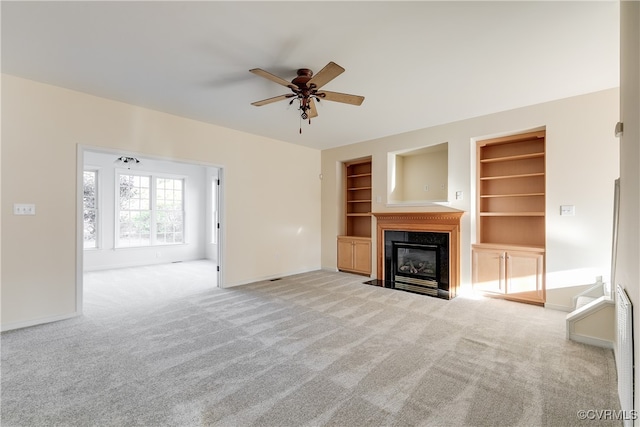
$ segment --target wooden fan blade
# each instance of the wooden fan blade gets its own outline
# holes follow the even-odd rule
[[[286,80],[259,68],[249,70],[250,72],[284,86],[291,88],[297,88],[294,84]]]
[[[318,113],[316,107],[315,101],[312,99],[310,99],[309,102],[309,107],[310,107],[308,115],[310,119],[318,116]]]
[[[364,100],[364,97],[362,96],[353,95],[341,93],[326,91],[322,91],[315,94],[322,99],[332,101],[350,104],[360,106]]]
[[[314,87],[318,89],[345,71],[345,69],[333,62],[330,62],[321,70],[307,82],[307,87]]]
[[[287,99],[288,98],[295,96],[294,94],[285,94],[287,95],[282,95],[258,101],[251,103],[251,105],[258,106],[260,106]]]

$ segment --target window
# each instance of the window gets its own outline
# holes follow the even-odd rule
[[[183,201],[184,187],[184,179],[146,176],[129,174],[119,174],[119,206],[118,247],[133,247],[184,243],[184,205]]]
[[[83,220],[84,224],[83,229],[83,233],[84,249],[93,249],[98,247],[98,205],[97,170],[85,170],[83,176]]]
[[[156,213],[156,227],[155,234],[157,244],[162,244],[183,243],[183,179],[161,178],[156,178],[156,195],[155,199]]]

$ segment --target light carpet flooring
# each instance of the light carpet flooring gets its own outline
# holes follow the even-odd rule
[[[619,410],[613,351],[565,340],[565,313],[507,301],[458,297],[450,301],[362,284],[366,278],[343,273],[318,271],[226,289],[214,288],[214,265],[205,261],[85,274],[85,315],[74,319],[3,333],[1,339],[1,426],[498,426],[622,425],[619,421],[580,421],[579,410]]]

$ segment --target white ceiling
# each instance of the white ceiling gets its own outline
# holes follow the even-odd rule
[[[2,1],[2,72],[81,91],[288,142],[321,149],[339,146],[515,108],[619,86],[619,6],[617,1],[463,2],[361,2],[272,2],[268,1],[132,2],[19,2]],[[326,90],[366,96],[361,107],[326,101],[318,106],[319,116],[299,130],[300,122],[297,110],[284,101],[260,107],[250,106],[251,102],[287,93],[288,89],[248,72],[252,68],[261,68],[291,81],[299,67],[318,71],[331,60],[347,70],[325,86]]]

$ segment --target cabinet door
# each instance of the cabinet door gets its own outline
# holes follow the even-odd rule
[[[371,242],[362,240],[354,240],[353,249],[353,269],[358,272],[366,274],[371,274]]]
[[[536,252],[525,252],[509,251],[506,255],[507,293],[514,296],[537,301],[544,301],[544,285],[543,280],[544,254]]]
[[[350,240],[338,238],[337,247],[337,266],[339,270],[349,270],[353,269],[354,264],[353,253],[353,241],[349,239]]]
[[[478,291],[505,294],[505,253],[499,250],[474,248],[472,251],[472,278],[474,290]]]

